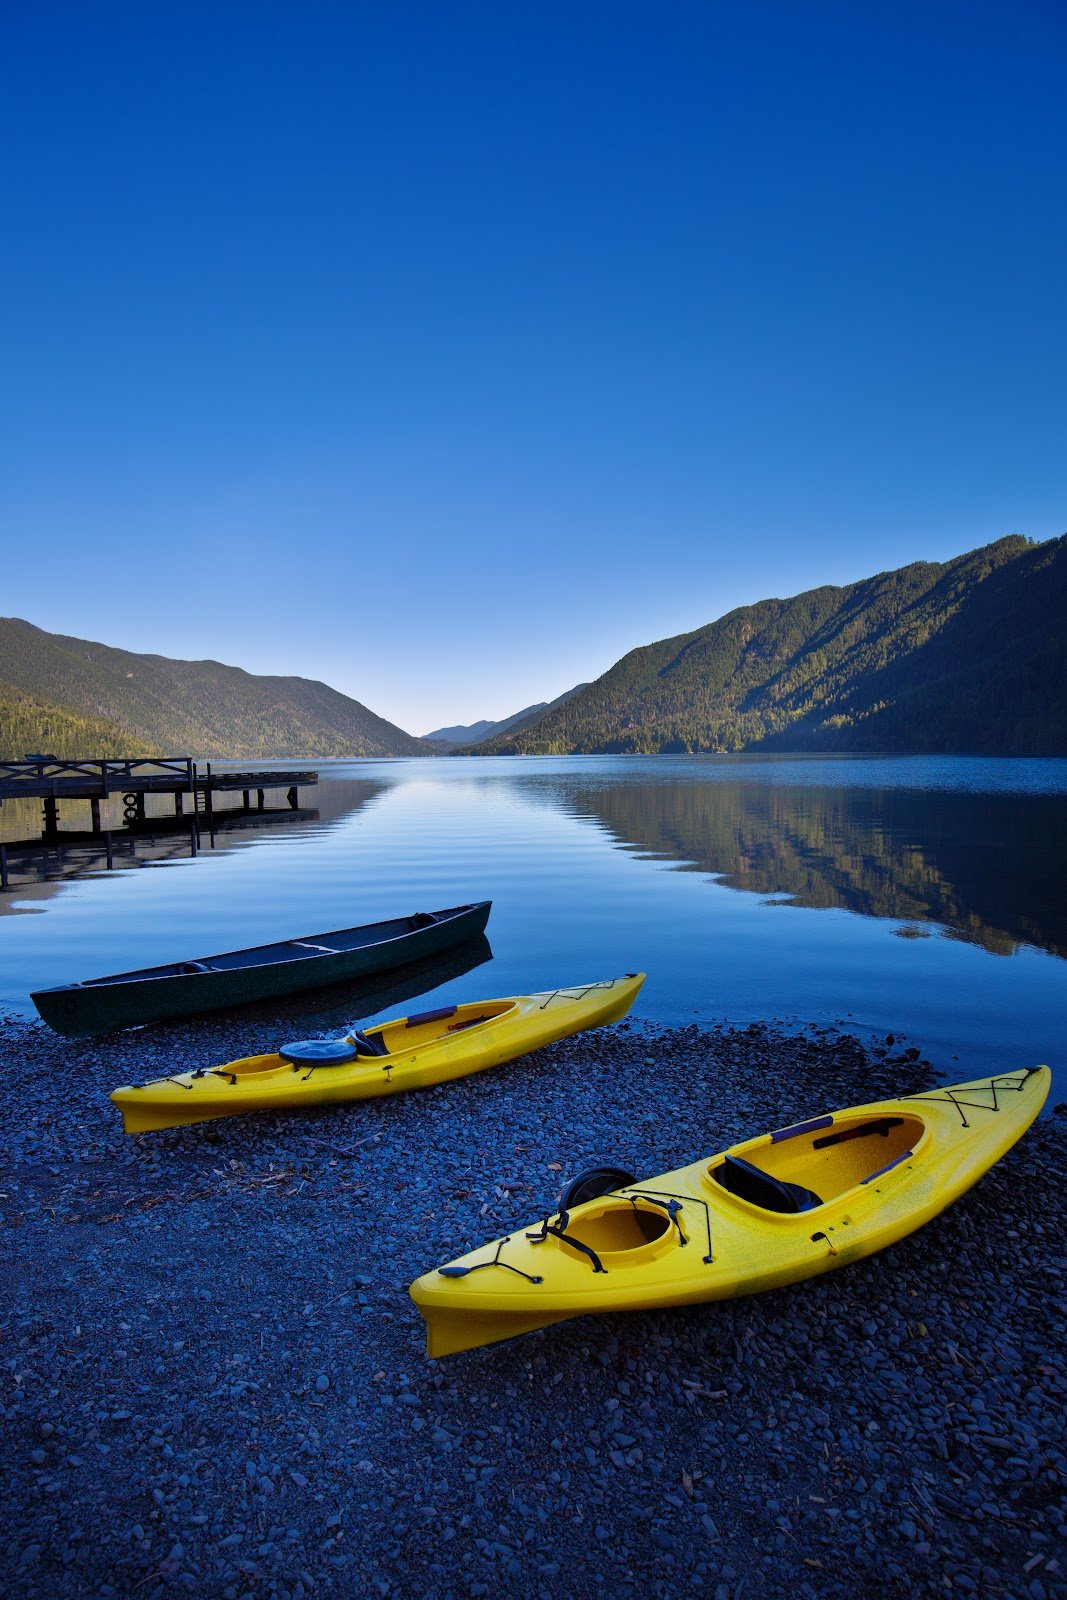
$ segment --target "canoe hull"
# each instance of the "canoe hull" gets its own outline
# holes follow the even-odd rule
[[[969,1188],[1019,1139],[1041,1110],[1051,1081],[1046,1066],[945,1089],[849,1109],[736,1146],[731,1150],[574,1208],[560,1239],[532,1225],[419,1278],[410,1291],[426,1322],[428,1354],[435,1358],[498,1341],[570,1318],[612,1311],[661,1309],[737,1297],[793,1284],[870,1256],[929,1222]],[[839,1187],[819,1204],[794,1214],[775,1213],[730,1193],[713,1177],[728,1155],[764,1168],[816,1172]],[[568,1237],[596,1250],[598,1268]]]
[[[291,960],[161,976],[141,976],[63,986],[30,995],[43,1021],[66,1038],[86,1037],[128,1027],[269,1000],[369,976],[432,957],[485,932],[491,901],[434,913],[440,921],[332,955],[308,952]],[[367,926],[396,927],[393,923]]]
[[[295,1068],[279,1055],[246,1058],[200,1073],[185,1073],[139,1086],[123,1086],[110,1095],[122,1113],[126,1133],[146,1132],[259,1111],[290,1111],[378,1098],[453,1080],[492,1068],[568,1035],[618,1020],[629,1010],[645,976],[638,974],[591,985],[444,1008],[446,1015],[427,1013],[428,1022],[406,1017],[366,1030],[388,1042],[390,1054],[307,1071]],[[499,1013],[480,1021],[484,1009]]]

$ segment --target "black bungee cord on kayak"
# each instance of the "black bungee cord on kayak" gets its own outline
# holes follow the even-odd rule
[[[562,997],[575,1000],[582,1000],[589,994],[614,987],[617,980],[611,979],[579,987],[571,987],[559,988],[548,993],[538,1009],[542,1011],[546,1009],[551,1002],[557,998]]]
[[[193,1087],[193,1082],[182,1082],[183,1075],[164,1076],[129,1086],[136,1090],[144,1089],[152,1086],[157,1083],[172,1083],[185,1090],[191,1091]],[[188,1076],[192,1079],[198,1079],[208,1075],[213,1069],[200,1068],[192,1071]]]
[[[711,1233],[710,1210],[707,1201],[700,1196],[690,1194],[683,1196],[675,1195],[668,1191],[651,1191],[635,1188],[633,1194],[667,1210],[670,1218],[678,1230],[680,1246],[688,1245],[689,1241],[677,1220],[676,1212],[684,1211],[684,1204],[694,1202],[700,1205],[704,1212],[707,1237],[707,1253],[702,1259],[704,1264],[713,1264],[714,1259]],[[631,1190],[623,1191],[627,1198],[631,1197]],[[666,1200],[658,1197],[665,1196]]]
[[[1003,1108],[998,1102],[998,1091],[1009,1092],[1021,1092],[1029,1077],[1039,1071],[1040,1067],[1032,1067],[1010,1075],[992,1075],[987,1083],[977,1083],[972,1092],[980,1093],[987,1090],[991,1093],[993,1103],[987,1104],[979,1101],[958,1099],[951,1089],[933,1093],[908,1095],[900,1098],[938,1104],[952,1104],[959,1113],[963,1129],[971,1126],[966,1117],[964,1109],[1000,1112]]]
[[[667,1212],[669,1222],[677,1231],[679,1247],[685,1247],[689,1241],[678,1219],[678,1214],[684,1212],[684,1204],[694,1199],[704,1208],[708,1248],[703,1260],[708,1265],[713,1263],[713,1255],[709,1206],[700,1196],[678,1196],[666,1191],[652,1191],[629,1187],[625,1190],[613,1191],[628,1200],[636,1213],[640,1199]],[[571,1219],[568,1211],[564,1210],[559,1213],[555,1224],[548,1218],[542,1223],[540,1231],[526,1234],[527,1239],[534,1243],[543,1243],[549,1237],[554,1237],[589,1257],[592,1263],[594,1273],[606,1274],[608,1270],[592,1247],[568,1231]]]
[[[586,1255],[591,1261],[594,1273],[606,1274],[607,1270],[603,1265],[596,1251],[590,1246],[567,1232],[570,1221],[570,1214],[565,1210],[558,1213],[556,1225],[548,1219],[543,1220],[540,1232],[527,1233],[525,1238],[534,1243],[541,1243],[551,1236]]]
[[[536,1286],[544,1281],[540,1275],[532,1275],[501,1259],[501,1252],[504,1245],[510,1243],[510,1236],[506,1236],[498,1242],[495,1255],[490,1259],[467,1266],[455,1265],[437,1268],[439,1275],[451,1278],[460,1278],[487,1267],[499,1266],[515,1273]]]
[[[677,1219],[677,1214],[683,1209],[681,1199],[673,1196],[663,1199],[651,1192],[636,1191],[625,1195],[636,1214],[638,1198],[667,1211],[669,1223],[677,1229],[679,1245],[683,1247],[688,1244],[688,1240]]]
[[[636,1187],[612,1192],[627,1200],[636,1212],[639,1200],[664,1210],[677,1231],[679,1247],[683,1247],[690,1243],[677,1217],[689,1200],[696,1200],[704,1209],[708,1249],[702,1261],[709,1265],[713,1263],[710,1212],[707,1202],[698,1196],[678,1196],[666,1191],[655,1192]],[[594,1274],[608,1275],[608,1271],[595,1249],[569,1231],[571,1218],[569,1210],[564,1209],[555,1215],[557,1219],[545,1218],[539,1230],[526,1233],[526,1239],[535,1244],[544,1243],[550,1236],[589,1257]],[[511,1235],[498,1241],[494,1256],[469,1266],[454,1265],[436,1269],[440,1275],[451,1278],[460,1278],[488,1267],[498,1266],[515,1273],[536,1286],[544,1282],[543,1276],[530,1274],[501,1258],[503,1247],[510,1242]]]

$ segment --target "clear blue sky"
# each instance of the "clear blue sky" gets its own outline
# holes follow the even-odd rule
[[[10,1],[0,9],[0,536],[0,612],[110,643],[323,678],[411,731],[508,713],[600,673],[632,646],[697,626],[741,603],[965,550],[1012,531],[1045,539],[1067,528],[1067,6],[1057,0],[849,3],[412,3]]]

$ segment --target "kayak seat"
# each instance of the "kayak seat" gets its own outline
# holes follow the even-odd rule
[[[384,1057],[390,1053],[380,1038],[357,1031],[353,1031],[346,1037],[355,1047],[358,1055],[374,1057]]]
[[[714,1174],[715,1179],[732,1194],[766,1210],[783,1214],[795,1214],[821,1206],[824,1202],[816,1193],[801,1186],[780,1180],[745,1160],[727,1155]]]
[[[355,1059],[357,1054],[355,1047],[345,1040],[328,1040],[317,1039],[288,1043],[278,1051],[280,1058],[297,1068],[304,1066],[315,1068],[343,1065]]]

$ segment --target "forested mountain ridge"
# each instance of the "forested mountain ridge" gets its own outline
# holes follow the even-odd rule
[[[917,563],[843,587],[822,587],[785,600],[771,599],[737,610],[693,632],[641,647],[629,653],[587,688],[528,727],[478,745],[477,753],[687,752],[786,749],[802,751],[894,750],[1067,754],[1067,647],[1062,619],[1067,613],[1067,536],[1038,545],[1013,535],[945,563]]]
[[[203,757],[254,759],[427,754],[427,746],[356,701],[318,681],[295,677],[256,675],[213,661],[186,661],[130,652],[90,641],[49,633],[19,619],[1,618],[0,623],[0,681],[88,723],[106,723],[119,730],[126,746],[120,753],[188,754]],[[48,735],[43,731],[24,748],[43,748]],[[80,756],[104,755],[105,751],[82,747]]]
[[[150,753],[146,747],[134,740],[114,724],[102,719],[82,716],[63,707],[51,704],[8,683],[0,682],[0,760],[20,760],[29,752],[54,755],[63,760],[74,760],[87,757],[126,757]]]

